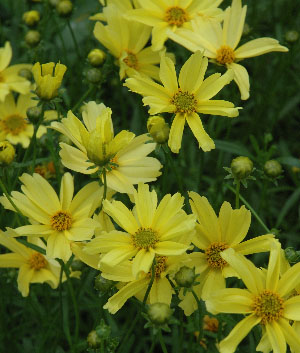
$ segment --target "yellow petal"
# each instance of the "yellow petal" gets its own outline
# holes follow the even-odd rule
[[[24,265],[20,267],[17,280],[18,284],[18,289],[21,293],[23,297],[28,296],[29,292],[29,285],[31,281],[34,274],[34,270],[27,265],[28,264],[24,264]]]
[[[74,184],[72,175],[69,173],[65,173],[61,181],[60,197],[61,205],[63,210],[68,210],[72,200],[74,191]]]
[[[297,296],[290,298],[284,302],[284,317],[287,319],[291,320],[300,321],[300,297],[298,294]]]
[[[241,59],[253,57],[265,54],[271,52],[287,52],[288,48],[281,46],[277,40],[272,38],[264,37],[252,40],[239,47],[235,52],[235,56],[237,59]]]
[[[48,239],[47,242],[47,247],[46,251],[47,257],[48,257],[52,259],[58,258],[63,260],[64,262],[68,261],[72,254],[69,241],[62,232],[56,232],[58,233],[51,234]]]
[[[168,145],[173,153],[179,153],[181,146],[182,137],[185,123],[185,116],[182,114],[177,113],[172,123],[169,135]]]
[[[8,254],[4,254],[0,255],[0,268],[17,268],[21,266],[28,260],[19,254],[15,253],[10,253]]]
[[[100,264],[104,264],[112,267],[113,266],[117,265],[123,261],[127,260],[131,258],[136,254],[137,250],[131,248],[133,247],[127,247],[117,248],[110,251],[101,258],[100,263]]]
[[[171,59],[167,57],[164,55],[162,55],[161,59],[159,76],[160,76],[161,81],[166,89],[169,95],[171,96],[175,93],[177,92],[178,88],[176,71],[175,70],[175,66]]]
[[[154,248],[155,253],[163,256],[167,256],[180,255],[184,253],[188,248],[189,247],[184,244],[179,243],[172,241],[161,241],[157,243]]]
[[[9,64],[11,60],[12,56],[12,49],[10,43],[10,42],[6,41],[4,47],[2,48],[0,48],[0,72],[4,70]]]
[[[298,263],[294,265],[282,275],[279,281],[277,288],[277,293],[282,297],[287,295],[293,290],[300,284],[300,263]]]
[[[278,323],[286,341],[290,347],[292,352],[294,353],[298,353],[299,351],[300,343],[300,339],[299,335],[294,328],[295,327],[291,327],[287,319],[281,318]]]
[[[167,278],[163,277],[165,278],[156,278],[153,283],[153,285],[150,291],[149,298],[150,303],[164,303],[169,305],[171,304],[172,294],[174,292]]]
[[[157,205],[157,195],[155,191],[154,190],[150,192],[149,189],[149,185],[140,183],[138,186],[138,191],[134,191],[134,196],[136,208],[136,212],[141,225],[144,228],[151,228],[154,215]]]
[[[274,353],[286,353],[286,340],[283,333],[280,325],[275,321],[272,322],[265,325],[266,331]]]
[[[225,279],[222,274],[222,271],[218,269],[210,269],[210,270],[203,284],[202,291],[202,296],[203,300],[206,300],[210,298],[213,294],[218,293],[218,292],[226,287],[226,284]]]
[[[148,251],[144,249],[139,250],[137,254],[135,256],[132,262],[132,272],[134,277],[137,278],[139,277],[140,273],[145,273],[147,274],[150,270],[155,256],[155,252],[150,248]]]
[[[232,63],[228,65],[228,68],[232,69],[234,73],[234,80],[238,86],[239,89],[241,94],[241,98],[242,100],[246,100],[248,99],[250,95],[249,93],[250,89],[249,76],[247,70],[241,65],[236,63]]]
[[[259,236],[243,242],[238,244],[234,246],[232,246],[236,252],[237,252],[243,255],[247,255],[261,252],[265,252],[270,251],[272,245],[271,245],[274,240],[274,235],[272,234],[268,234],[260,236]]]

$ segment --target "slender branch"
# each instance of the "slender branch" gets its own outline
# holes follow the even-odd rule
[[[163,353],[168,353],[163,337],[161,331],[161,329],[159,329],[158,332],[158,336],[159,340]]]
[[[240,188],[240,182],[239,179],[236,183],[236,193],[235,208],[238,209],[239,209],[239,202],[240,196],[239,198]]]

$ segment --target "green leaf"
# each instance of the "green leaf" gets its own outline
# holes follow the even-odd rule
[[[250,158],[254,158],[253,156],[248,150],[245,146],[241,145],[236,143],[219,140],[214,140],[216,146],[216,150],[217,149],[228,152],[233,154],[238,155],[246,156]]]
[[[293,193],[288,199],[283,206],[280,212],[276,223],[275,228],[278,228],[286,215],[288,214],[289,210],[293,207],[300,197],[300,187],[293,192]]]
[[[297,167],[300,168],[300,159],[299,159],[292,157],[289,156],[285,157],[281,157],[277,158],[277,161],[283,164],[288,165],[293,167]]]

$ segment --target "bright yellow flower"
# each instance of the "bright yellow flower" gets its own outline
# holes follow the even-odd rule
[[[137,3],[137,0],[107,0],[106,2],[108,7],[112,5],[116,7],[121,14],[124,14],[129,10],[139,7]],[[94,20],[106,22],[107,20],[107,13],[104,12],[95,14],[95,15],[89,17],[90,20]],[[106,6],[103,0],[99,0],[100,4],[102,4],[102,6]]]
[[[52,62],[40,65],[39,61],[33,65],[32,71],[36,85],[37,83],[36,93],[40,98],[46,100],[50,100],[56,97],[58,93],[58,89],[61,85],[64,74],[67,69],[65,65],[59,63],[55,65],[56,64]]]
[[[57,261],[50,259],[46,256],[25,246],[12,237],[16,235],[11,230],[4,233],[0,231],[0,244],[12,251],[13,252],[0,255],[0,268],[19,268],[18,279],[17,277],[18,288],[22,295],[23,296],[28,296],[29,292],[29,283],[48,283],[53,289],[58,287],[61,267]],[[28,237],[27,241],[44,249],[45,247],[44,243],[38,238],[29,239]]]
[[[245,255],[267,251],[269,251],[272,245],[274,235],[270,234],[262,235],[246,241],[243,241],[247,234],[251,221],[251,213],[243,206],[239,209],[233,210],[227,201],[222,204],[218,218],[207,199],[194,192],[189,192],[190,203],[193,213],[197,218],[199,223],[196,226],[196,234],[191,241],[200,249],[200,252],[194,252],[188,255],[192,261],[188,266],[195,266],[196,274],[201,274],[196,280],[201,283],[194,287],[196,294],[205,300],[213,294],[226,287],[225,278],[237,275],[229,264],[221,258],[220,253],[227,248],[232,248],[239,254]],[[180,305],[184,310],[186,315],[191,315],[197,308],[197,304],[190,292],[185,297],[181,295],[182,301]]]
[[[11,143],[10,143],[7,141],[0,141],[0,164],[1,168],[3,165],[9,165],[13,160],[15,156],[15,150]]]
[[[60,197],[58,197],[55,191],[52,187],[43,177],[38,174],[29,175],[25,173],[19,178],[23,184],[21,188],[23,193],[12,191],[12,199],[16,205],[25,216],[28,217],[32,225],[27,225],[20,227],[15,230],[20,236],[22,235],[44,237],[47,241],[47,256],[50,258],[59,258],[65,261],[69,259],[72,254],[70,247],[70,243],[74,241],[82,241],[91,239],[98,224],[95,220],[91,219],[92,214],[101,202],[101,189],[97,182],[90,183],[83,187],[73,198],[74,190],[74,185],[73,178],[70,173],[65,173],[61,182]],[[0,202],[6,209],[15,210],[5,196],[1,196]]]
[[[242,35],[245,21],[247,6],[242,7],[241,0],[232,0],[232,6],[226,9],[223,26],[217,22],[204,22],[199,19],[192,22],[193,29],[179,29],[176,33],[169,31],[168,34],[170,38],[193,52],[200,50],[204,51],[204,55],[211,59],[217,64],[226,66],[228,69],[232,69],[234,73],[234,79],[239,88],[241,95],[241,99],[245,100],[249,98],[249,94],[250,86],[248,73],[245,67],[237,63],[243,59],[257,56],[274,51],[285,52],[289,50],[285,47],[280,45],[278,41],[271,38],[265,37],[249,41],[237,48]]]
[[[96,22],[94,30],[94,35],[102,45],[104,45],[117,60],[120,67],[120,78],[121,80],[126,76],[132,77],[138,73],[151,77],[158,80],[159,78],[159,69],[157,65],[160,61],[160,57],[159,52],[155,52],[149,47],[145,47],[150,37],[151,32],[151,28],[142,24],[132,21],[127,20],[123,17],[121,12],[114,6],[112,5],[103,9],[107,19],[107,25],[105,26],[100,22]]]
[[[152,47],[154,51],[161,50],[168,37],[167,33],[168,29],[175,32],[180,28],[190,28],[191,24],[191,20],[199,16],[205,19],[217,19],[221,20],[222,16],[222,10],[217,8],[222,1],[223,0],[188,0],[190,1],[182,0],[138,0],[141,8],[133,10],[127,12],[127,17],[131,19],[152,27]]]
[[[233,353],[240,342],[250,331],[255,325],[260,324],[263,329],[263,335],[256,349],[259,351],[268,352],[273,349],[273,352],[280,353],[286,353],[286,343],[296,352],[300,352],[300,337],[290,325],[290,320],[300,322],[300,296],[289,297],[295,289],[300,283],[300,263],[293,266],[280,277],[280,245],[274,242],[274,247],[270,252],[269,264],[266,271],[256,268],[251,262],[241,255],[236,253],[233,249],[228,249],[222,252],[222,258],[233,267],[241,278],[247,289],[230,288],[221,290],[208,300],[206,302],[207,310],[213,313],[235,313],[247,315],[233,329],[229,335],[219,343],[220,353]]]
[[[13,94],[8,94],[5,99],[4,102],[0,102],[0,141],[4,139],[8,140],[11,144],[16,144],[20,143],[23,148],[27,148],[33,135],[34,129],[33,125],[28,121],[26,112],[28,108],[33,107],[37,105],[37,100],[32,99],[34,95],[31,93],[24,95],[19,95],[17,102],[16,103]],[[37,132],[37,138],[39,138],[46,133],[46,128],[41,125]]]
[[[63,165],[72,170],[85,174],[92,174],[104,167],[106,168],[106,177],[108,187],[119,192],[133,193],[134,189],[133,185],[142,182],[148,182],[156,180],[160,174],[159,169],[162,167],[158,159],[146,156],[155,149],[156,143],[145,143],[150,140],[146,134],[136,137],[133,133],[124,130],[114,136],[113,126],[111,118],[111,109],[102,104],[97,104],[94,102],[88,102],[83,112],[83,119],[85,127],[81,122],[70,110],[68,113],[68,118],[62,119],[62,123],[53,122],[51,127],[67,136],[76,146],[76,148],[65,143],[60,143],[61,149],[60,154]]]
[[[32,66],[31,64],[22,64],[14,65],[9,67],[9,64],[12,58],[12,51],[10,43],[6,42],[4,47],[0,49],[0,102],[3,101],[10,91],[15,91],[22,94],[27,94],[30,90],[30,82],[23,77],[19,76],[18,74],[21,69],[26,69],[31,70]]]
[[[139,184],[138,191],[135,190],[133,196],[135,204],[134,211],[130,211],[122,202],[118,201],[109,202],[108,200],[104,200],[103,205],[103,210],[125,231],[112,231],[108,233],[104,232],[88,244],[85,249],[90,254],[95,254],[100,253],[105,254],[101,259],[100,263],[111,267],[133,257],[132,266],[133,275],[136,279],[141,272],[148,273],[151,267],[155,255],[165,256],[180,255],[184,253],[188,247],[184,238],[188,238],[192,236],[195,223],[195,219],[193,215],[187,215],[182,209],[184,198],[178,193],[172,196],[169,194],[164,197],[158,206],[157,203],[157,195],[155,191],[149,191],[149,186],[145,184]]]
[[[238,108],[234,107],[233,103],[222,100],[211,100],[219,91],[233,79],[233,72],[229,71],[223,75],[217,73],[208,77],[204,81],[204,76],[207,68],[208,62],[207,58],[204,58],[200,52],[195,52],[185,63],[182,67],[179,76],[178,83],[174,64],[171,59],[162,55],[160,67],[160,78],[163,86],[147,78],[142,77],[128,78],[125,84],[129,89],[142,95],[144,104],[150,106],[149,114],[154,115],[164,112],[174,113],[176,114],[171,127],[168,144],[174,153],[178,153],[181,147],[181,143],[184,126],[186,120],[199,144],[199,148],[201,148],[205,151],[209,151],[215,147],[214,142],[205,131],[198,113],[219,115],[233,117],[238,116]]]

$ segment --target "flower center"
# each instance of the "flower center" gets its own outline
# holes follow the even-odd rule
[[[27,122],[22,116],[15,114],[6,117],[2,120],[0,120],[0,130],[5,132],[7,134],[17,135],[21,132],[25,130],[27,125]]]
[[[191,113],[196,111],[196,107],[197,101],[194,96],[195,95],[188,92],[182,92],[180,88],[179,91],[175,93],[171,100],[171,104],[174,104],[176,108],[176,113]]]
[[[277,321],[281,317],[283,316],[283,311],[284,307],[283,305],[284,301],[278,294],[273,292],[269,290],[265,290],[255,297],[253,303],[254,311],[257,316],[262,318],[261,323],[266,324],[273,321]]]
[[[217,268],[220,269],[224,268],[227,264],[227,263],[220,255],[220,253],[229,247],[226,243],[222,242],[215,242],[210,245],[205,251],[205,255],[208,263],[210,267],[217,269]]]
[[[50,222],[53,229],[59,231],[67,230],[71,228],[72,222],[72,218],[70,214],[68,212],[64,211],[58,211],[52,216]]]
[[[160,277],[161,273],[165,271],[166,267],[166,263],[167,257],[165,256],[161,256],[157,255],[155,259],[156,260],[155,269],[155,275],[156,277]],[[150,274],[151,276],[151,271]]]
[[[108,165],[111,170],[115,170],[118,166],[118,162],[116,157],[112,157],[109,162]]]
[[[169,23],[171,25],[182,26],[184,23],[188,21],[188,15],[185,10],[177,6],[175,6],[167,9],[165,15],[165,21]]]
[[[226,45],[222,45],[217,51],[217,54],[216,59],[220,64],[225,65],[234,62],[235,58],[234,50],[230,47]]]
[[[35,270],[39,270],[46,267],[47,265],[47,261],[43,255],[37,252],[34,252],[30,257],[28,261],[29,266],[33,269]]]
[[[149,250],[149,248],[154,246],[158,241],[158,237],[157,233],[150,228],[140,228],[136,233],[132,235],[133,243],[133,244],[136,248]]]
[[[133,53],[129,51],[127,53],[127,57],[123,59],[123,62],[125,62],[127,66],[128,66],[136,70],[138,69],[138,61],[137,56]]]

